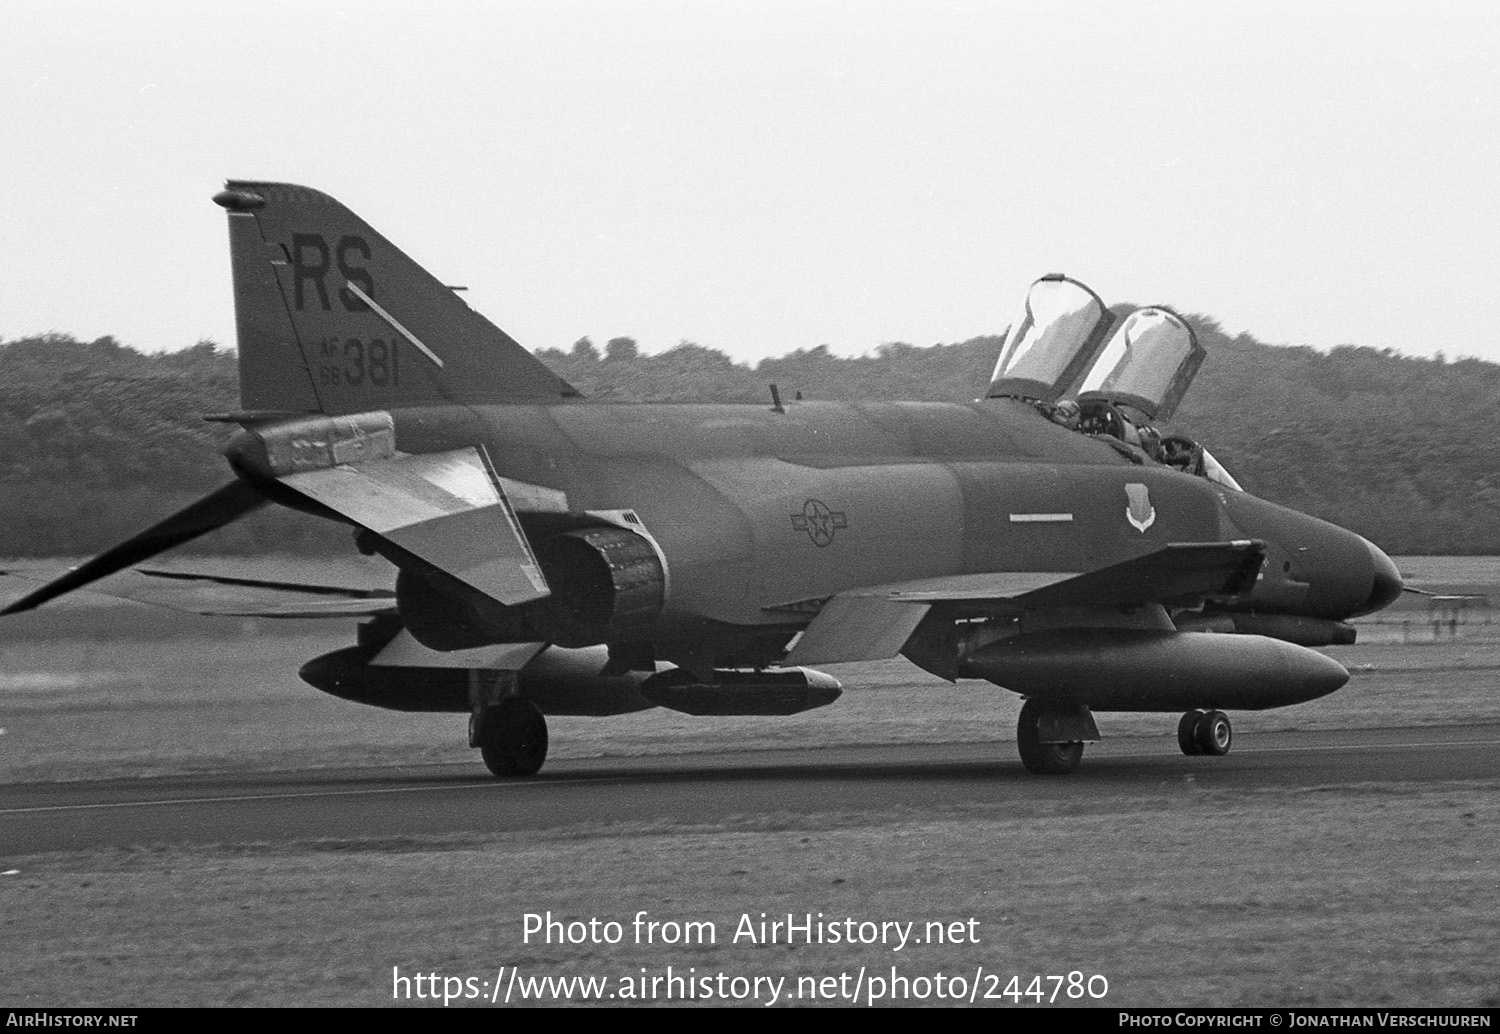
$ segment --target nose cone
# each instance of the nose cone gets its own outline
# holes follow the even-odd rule
[[[1356,616],[1373,613],[1382,609],[1394,602],[1403,592],[1403,582],[1399,572],[1392,560],[1381,550],[1367,540],[1363,540],[1369,552],[1373,569],[1373,582],[1368,598],[1360,609],[1354,611],[1351,616]]]
[[[1267,560],[1260,579],[1250,595],[1251,605],[1268,613],[1292,614],[1339,621],[1379,610],[1394,601],[1403,589],[1400,575],[1389,557],[1363,537],[1327,522],[1244,494],[1231,494],[1226,500],[1226,514],[1243,536],[1267,542]]]

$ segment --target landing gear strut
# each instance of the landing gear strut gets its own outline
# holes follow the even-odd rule
[[[1193,710],[1185,713],[1178,725],[1178,742],[1183,754],[1191,756],[1199,755],[1222,756],[1230,751],[1233,735],[1230,720],[1223,712],[1215,710]]]
[[[1017,725],[1017,747],[1024,766],[1032,774],[1059,775],[1072,773],[1081,762],[1086,740],[1096,740],[1100,737],[1088,708],[1048,708],[1035,699],[1028,699],[1023,705]]]
[[[536,775],[544,763],[548,747],[548,733],[545,718],[533,704],[515,693],[513,673],[492,673],[500,677],[486,685],[471,684],[470,746],[478,748],[487,767],[495,776],[504,778]]]

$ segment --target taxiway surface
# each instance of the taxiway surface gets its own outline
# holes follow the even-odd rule
[[[1068,777],[1032,777],[1021,768],[1012,743],[841,747],[820,750],[555,761],[532,780],[503,782],[489,778],[478,761],[417,767],[342,769],[0,786],[0,862],[43,851],[163,844],[259,843],[533,831],[624,822],[713,823],[736,817],[860,812],[900,807],[926,810],[983,804],[1003,815],[1065,798],[1081,810],[1115,811],[1128,799],[1191,788],[1248,792],[1269,788],[1347,787],[1363,783],[1410,785],[1493,779],[1500,773],[1500,724],[1264,733],[1246,738],[1225,758],[1184,757],[1167,739],[1122,737],[1091,746],[1079,771]]]

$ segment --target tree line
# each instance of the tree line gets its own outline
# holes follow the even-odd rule
[[[1399,554],[1500,554],[1500,431],[1489,417],[1500,408],[1500,365],[1475,359],[1413,358],[1392,351],[1342,345],[1329,351],[1267,345],[1246,334],[1230,336],[1209,316],[1189,316],[1209,356],[1170,429],[1198,437],[1250,492],[1339,523]],[[107,337],[88,342],[51,334],[0,342],[0,554],[17,556],[78,555],[106,548],[229,480],[220,452],[235,428],[201,420],[202,415],[239,408],[235,352],[206,341],[176,353],[144,354]],[[542,349],[537,356],[593,400],[627,402],[711,401],[770,404],[769,384],[776,383],[784,399],[953,401],[982,396],[1003,338],[984,336],[953,344],[886,343],[864,357],[838,357],[822,345],[747,364],[692,342],[648,356],[628,337],[609,338],[602,349],[585,337],[568,349]],[[201,541],[197,548],[219,552],[320,552],[348,548],[348,531],[337,526],[271,507]]]

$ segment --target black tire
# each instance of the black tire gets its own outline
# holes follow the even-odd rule
[[[1083,756],[1085,744],[1080,741],[1061,743],[1044,743],[1040,741],[1038,723],[1044,709],[1033,700],[1027,700],[1021,711],[1017,728],[1017,746],[1024,767],[1031,773],[1041,775],[1065,775],[1077,770]]]
[[[1197,729],[1199,723],[1206,714],[1202,709],[1195,709],[1185,713],[1179,723],[1177,735],[1179,746],[1183,754],[1190,756],[1196,756],[1203,753],[1198,743],[1197,736]]]
[[[1195,740],[1200,754],[1212,756],[1222,756],[1229,753],[1232,743],[1232,726],[1228,717],[1223,712],[1214,710],[1204,714],[1197,723],[1195,731]]]
[[[491,773],[500,778],[533,776],[540,770],[545,760],[548,747],[548,734],[545,718],[533,704],[518,697],[510,697],[486,709],[481,717],[478,732],[479,748],[484,761]]]

